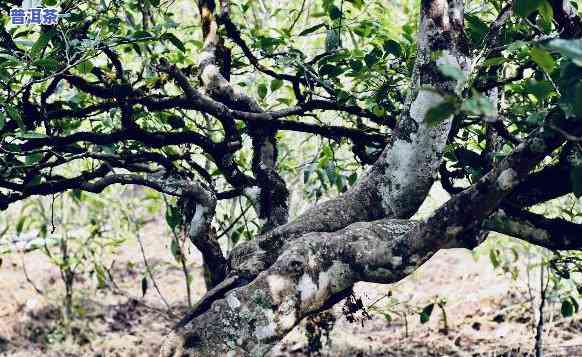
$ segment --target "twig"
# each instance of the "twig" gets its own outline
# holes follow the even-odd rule
[[[301,17],[303,13],[304,8],[306,3],[306,0],[303,0],[300,8],[290,27],[289,27],[287,31],[291,34],[296,24]]]
[[[247,206],[235,220],[219,234],[216,238],[217,240],[229,232],[234,226],[250,208],[253,205],[247,205]]]
[[[191,281],[190,277],[190,273],[186,264],[186,259],[184,254],[184,250],[182,246],[182,240],[178,236],[175,230],[175,227],[172,227],[171,230],[177,245],[178,249],[179,261],[181,265],[182,272],[183,272],[186,285],[188,307],[192,307]],[[167,199],[166,195],[162,195],[167,209],[169,208],[169,203]]]
[[[543,357],[543,339],[544,317],[544,308],[545,306],[547,289],[549,285],[549,272],[548,275],[547,280],[544,287],[544,273],[543,256],[542,261],[540,265],[540,293],[541,301],[539,307],[539,318],[538,323],[536,328],[535,347],[535,357]]]
[[[151,279],[155,289],[162,300],[164,304],[165,304],[170,314],[173,315],[172,309],[167,301],[161,292],[157,283],[154,277],[154,276],[147,259],[142,241],[139,232],[136,235],[140,248],[143,260],[147,271],[150,278]]]
[[[149,305],[144,302],[140,298],[136,297],[120,288],[116,281],[114,279],[112,271],[114,265],[116,261],[114,260],[109,268],[103,267],[109,277],[111,284],[112,282],[111,290],[115,293],[123,296],[127,298],[135,301],[139,304],[150,310],[155,311],[162,314],[166,314],[173,319],[177,316],[173,314],[171,310],[165,310]]]
[[[389,292],[385,294],[377,299],[366,307],[366,309],[371,309],[369,308],[373,307],[380,301],[387,297],[389,297],[391,296],[391,292]]]
[[[27,281],[39,295],[44,296],[44,292],[36,286],[36,285],[32,280],[28,274],[24,260],[24,258],[22,255],[22,266],[23,272]]]

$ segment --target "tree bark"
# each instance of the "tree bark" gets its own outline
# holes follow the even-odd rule
[[[262,231],[266,232],[282,224],[287,223],[288,217],[288,192],[285,182],[276,171],[277,158],[278,154],[276,144],[276,131],[266,123],[247,123],[253,144],[253,155],[252,168],[255,179],[254,189],[247,187],[245,191],[254,204],[259,218],[262,222]],[[215,14],[216,10],[215,0],[199,0],[198,5],[202,19],[203,34],[205,46],[200,62],[201,78],[207,93],[210,97],[234,110],[250,113],[263,113],[264,111],[256,101],[228,81],[229,73],[230,52],[224,45],[223,41],[218,34],[218,25]],[[228,16],[228,0],[222,3],[222,16]]]

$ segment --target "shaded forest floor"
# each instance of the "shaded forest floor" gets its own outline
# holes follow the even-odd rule
[[[539,288],[538,274],[524,274],[526,261],[536,260],[536,256],[523,257],[512,267],[520,270],[515,279],[493,268],[486,250],[476,256],[468,250],[441,251],[412,276],[394,286],[358,283],[354,296],[361,299],[371,318],[349,323],[339,303],[332,311],[336,319],[328,340],[323,338],[320,356],[405,356],[526,355],[531,352],[534,341],[533,323]],[[0,356],[156,356],[164,335],[177,319],[170,314],[151,283],[143,298],[141,282],[145,266],[136,240],[124,245],[110,272],[116,284],[109,282],[107,288],[95,291],[95,280],[76,280],[75,290],[76,312],[80,317],[72,325],[72,336],[66,337],[59,321],[63,288],[59,272],[41,252],[5,257],[0,272]],[[154,269],[157,284],[176,317],[187,311],[184,277],[168,248],[169,240],[163,222],[154,222],[147,225],[143,239],[148,262]],[[566,320],[559,315],[560,301],[548,302],[544,339],[547,356],[582,356],[582,313]],[[297,328],[271,352],[272,356],[306,356],[307,342],[304,324]],[[199,255],[193,251],[188,256],[193,277],[192,288],[194,301],[205,292]],[[446,315],[446,332],[443,311],[436,306],[429,321],[421,325],[418,313],[425,305],[437,301],[446,301],[443,307]],[[29,280],[44,294],[39,294],[27,280],[22,268],[24,263]]]

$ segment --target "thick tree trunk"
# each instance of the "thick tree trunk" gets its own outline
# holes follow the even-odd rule
[[[228,294],[225,299],[214,302],[207,311],[181,326],[166,340],[162,356],[248,356],[263,355],[306,316],[330,306],[358,281],[364,280],[388,283],[397,281],[413,271],[425,259],[409,256],[400,247],[403,242],[399,238],[418,223],[406,220],[381,220],[369,223],[356,223],[342,230],[332,233],[312,233],[295,240],[271,267],[263,272],[251,283]]]

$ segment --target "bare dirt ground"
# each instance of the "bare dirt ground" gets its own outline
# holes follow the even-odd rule
[[[529,285],[524,273],[519,274],[516,280],[493,269],[486,252],[476,257],[468,250],[441,251],[414,274],[398,284],[386,285],[359,283],[355,289],[355,295],[361,298],[372,319],[350,324],[342,312],[342,302],[333,309],[336,321],[330,335],[330,345],[323,338],[322,356],[479,356],[522,356],[531,352],[534,341],[532,323],[535,319],[530,300],[531,279]],[[156,356],[164,334],[187,308],[183,276],[168,247],[169,240],[162,221],[147,224],[143,237],[146,252],[162,294],[171,306],[173,318],[151,284],[146,294],[142,297],[141,279],[145,270],[137,241],[128,242],[116,257],[112,273],[116,286],[110,283],[107,288],[95,291],[95,282],[88,279],[76,281],[77,313],[83,315],[73,323],[72,336],[65,337],[58,321],[62,302],[56,299],[63,296],[59,272],[40,251],[6,257],[0,269],[0,356]],[[546,356],[582,356],[582,313],[566,320],[559,315],[559,301],[551,302],[545,312],[548,319],[545,329]],[[305,327],[303,323],[272,351],[271,356],[306,356]],[[188,257],[193,277],[194,300],[205,292],[199,255],[193,250]],[[436,306],[429,322],[421,325],[417,311],[437,298],[446,299],[445,311],[448,331],[444,331],[443,312]],[[23,264],[30,279],[43,294],[37,293],[23,273]],[[382,312],[390,313],[391,321],[387,320]],[[534,282],[533,294],[538,296]],[[383,297],[390,292],[392,297]]]

